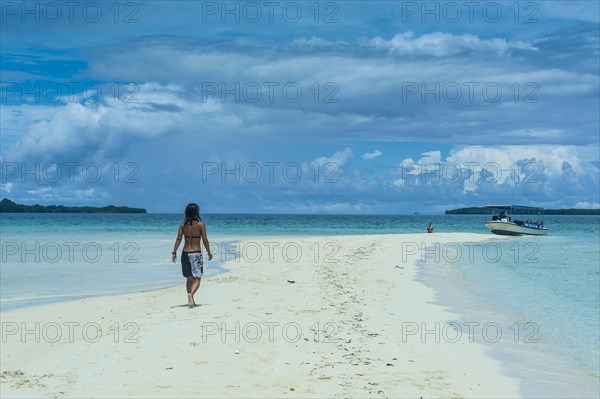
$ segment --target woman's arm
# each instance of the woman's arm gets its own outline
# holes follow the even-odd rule
[[[201,229],[202,231],[202,239],[204,246],[207,251],[208,255],[208,260],[212,260],[212,254],[210,250],[210,247],[209,242],[207,238],[206,227],[205,223],[202,223]]]
[[[182,239],[183,233],[182,225],[181,224],[178,231],[178,235],[175,241],[174,248],[172,254],[172,260],[175,264],[177,255],[176,254],[178,248],[180,244]]]

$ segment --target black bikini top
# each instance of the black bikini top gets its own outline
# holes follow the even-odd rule
[[[197,238],[197,239],[201,239],[201,236],[188,236],[184,234],[184,237],[192,239]]]

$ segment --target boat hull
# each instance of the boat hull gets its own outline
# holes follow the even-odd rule
[[[496,221],[489,221],[484,223],[485,225],[492,233],[500,235],[509,235],[513,236],[526,235],[530,235],[543,236],[548,234],[548,228],[541,228],[521,226],[516,224],[512,222]]]

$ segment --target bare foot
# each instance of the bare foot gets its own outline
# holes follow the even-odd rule
[[[191,294],[188,294],[188,308],[193,308],[195,305],[193,298]]]

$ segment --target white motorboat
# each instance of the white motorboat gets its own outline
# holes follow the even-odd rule
[[[543,208],[513,205],[489,205],[485,207],[493,210],[493,215],[491,220],[484,222],[485,225],[492,233],[502,235],[547,235],[549,230],[546,226],[545,228],[542,220]],[[519,221],[515,217],[522,217]]]

